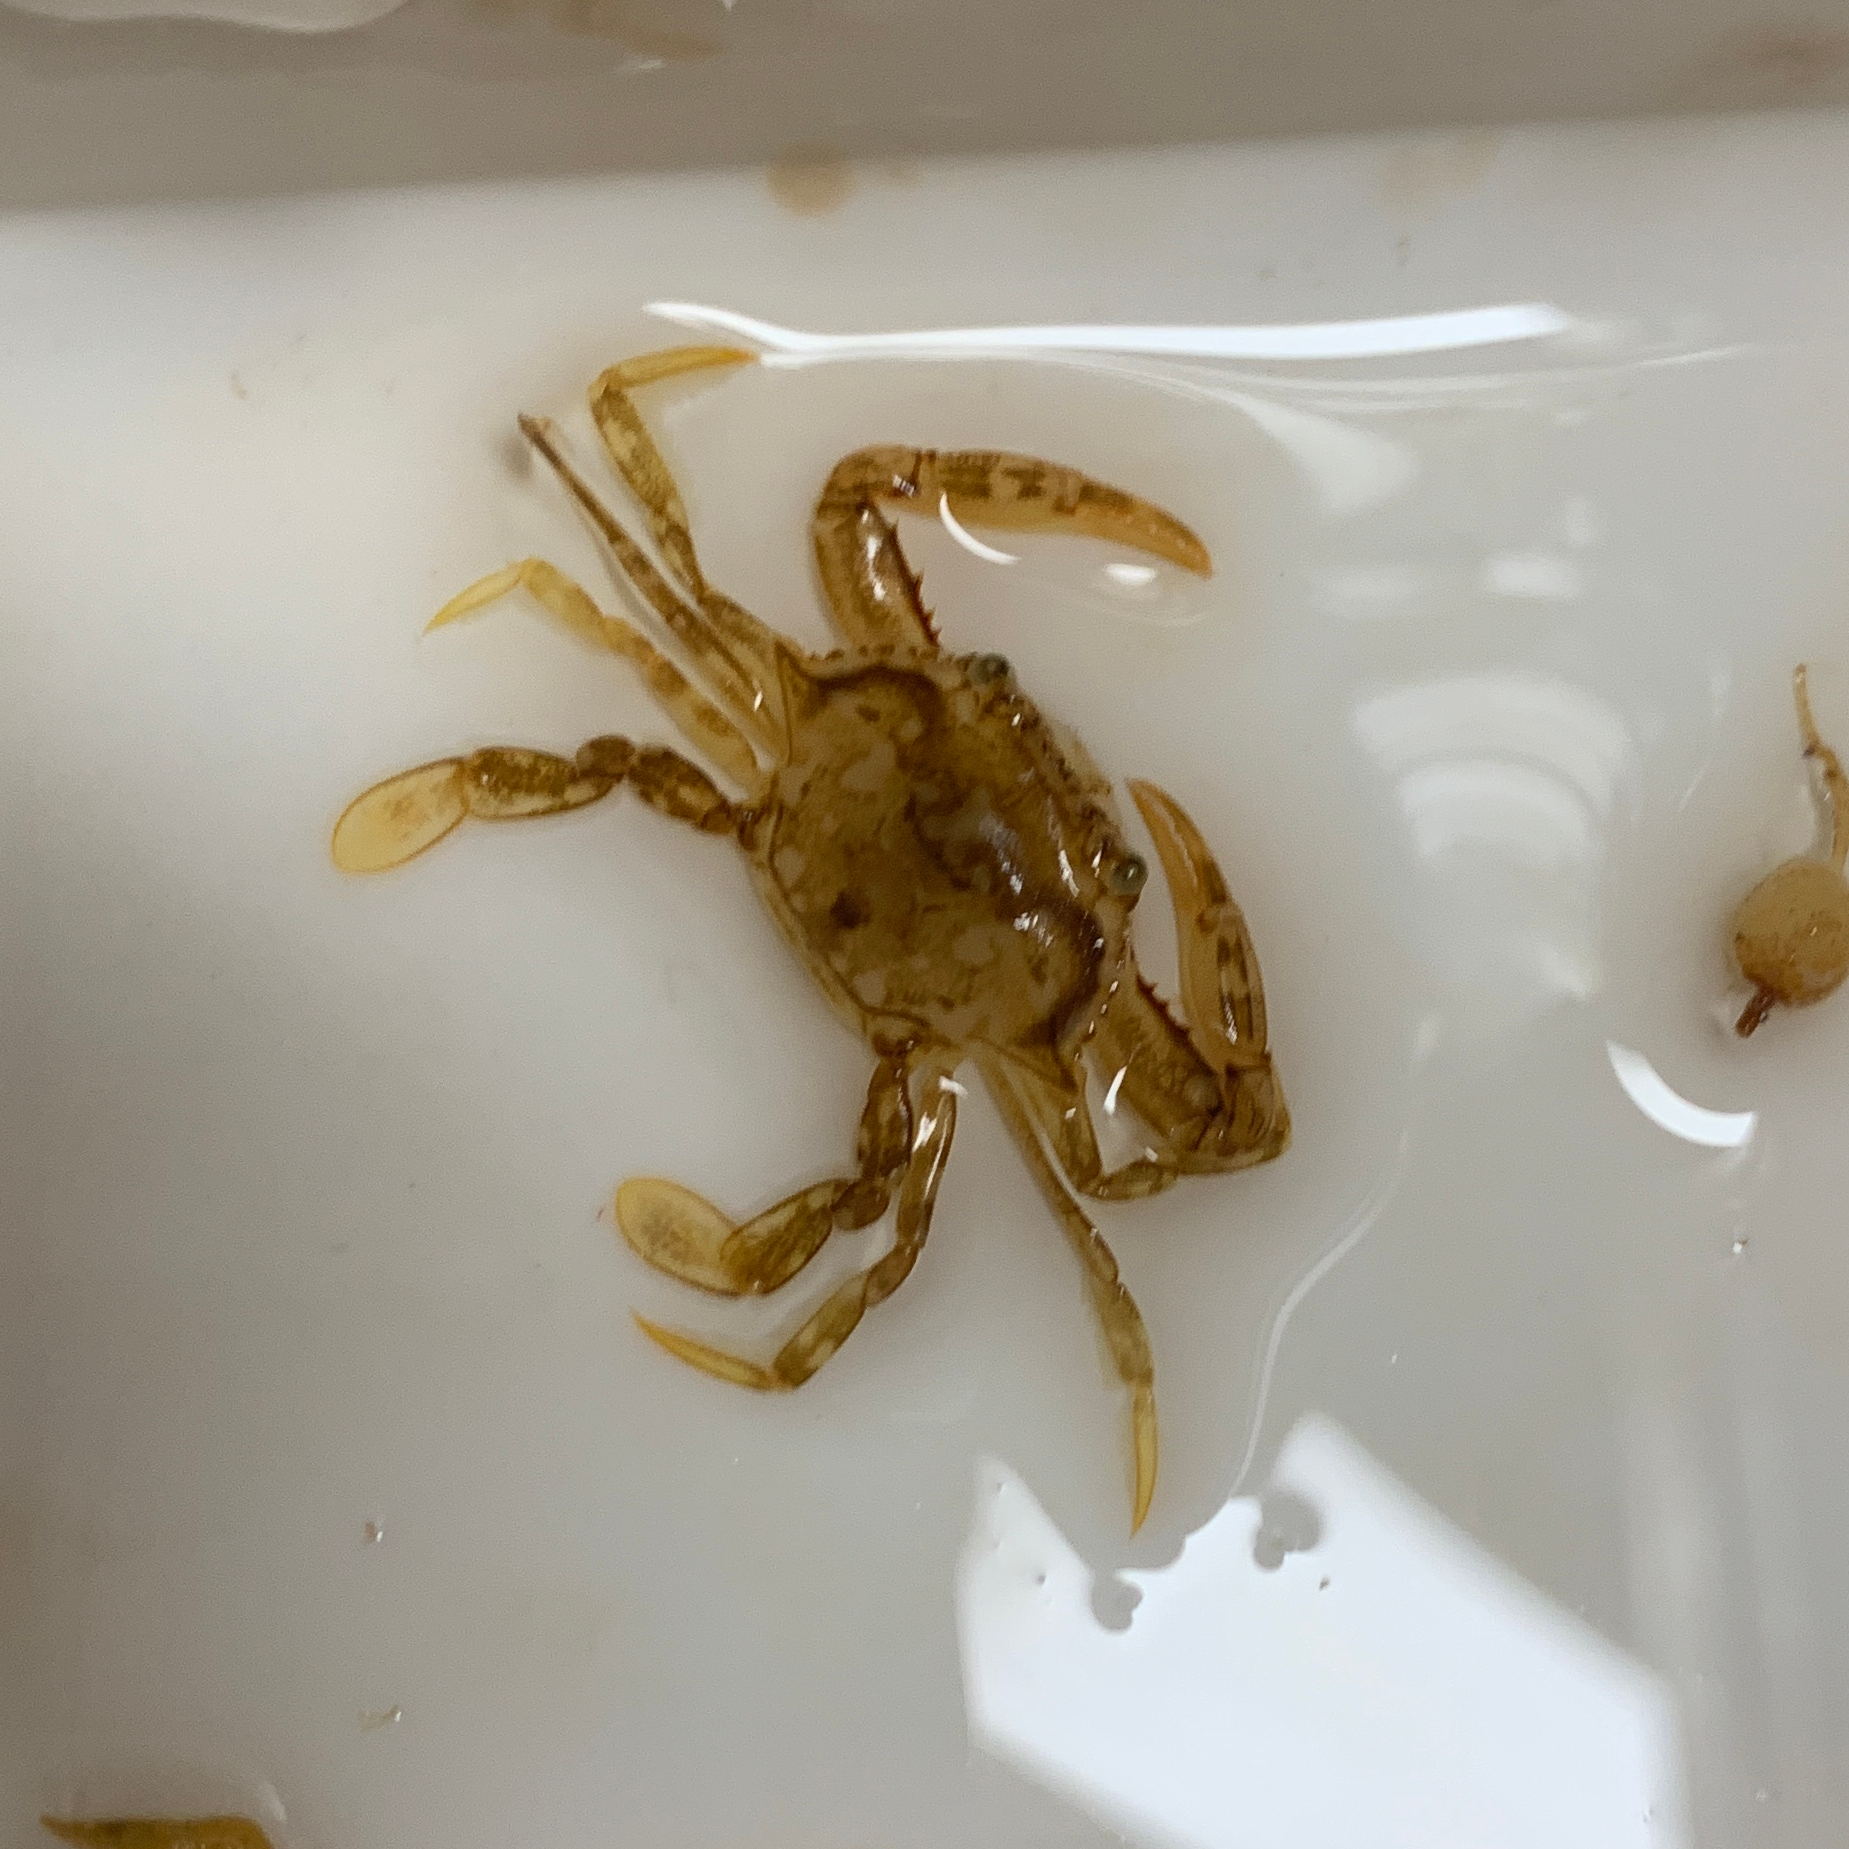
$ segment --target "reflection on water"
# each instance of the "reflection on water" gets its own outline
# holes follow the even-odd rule
[[[939,515],[941,522],[958,544],[975,556],[986,562],[1010,566],[1019,562],[1018,556],[987,544],[970,533],[956,517],[946,495],[940,495]]]
[[[1643,1054],[1608,1040],[1607,1052],[1613,1071],[1626,1094],[1644,1115],[1669,1133],[1691,1143],[1712,1148],[1743,1148],[1750,1140],[1757,1122],[1757,1112],[1719,1112],[1696,1105],[1673,1090]]]
[[[1139,1843],[1217,1849],[1288,1843],[1291,1849],[1600,1849],[1684,1844],[1677,1738],[1666,1693],[1642,1667],[1453,1530],[1329,1421],[1303,1420],[1282,1448],[1268,1498],[1230,1500],[1165,1570],[1127,1571],[1101,1588],[1014,1471],[992,1460],[979,1467],[976,1517],[958,1569],[957,1606],[968,1722],[975,1741]]]
[[[1353,717],[1359,740],[1390,778],[1433,899],[1427,950],[1476,1031],[1504,1031],[1558,999],[1590,997],[1600,982],[1597,890],[1608,822],[1632,744],[1622,717],[1588,690],[1534,671],[1456,674],[1395,689],[1360,702]]]
[[[1584,573],[1578,562],[1562,554],[1536,551],[1499,553],[1486,560],[1483,572],[1483,588],[1488,592],[1531,601],[1570,602],[1585,595]]]
[[[726,334],[761,347],[766,364],[798,365],[830,360],[875,357],[921,358],[1043,354],[1057,352],[1154,355],[1193,358],[1312,361],[1397,356],[1478,348],[1543,338],[1576,328],[1574,320],[1552,304],[1528,302],[1371,319],[1273,325],[1031,325],[833,335],[782,327],[726,309],[692,303],[657,301],[646,312],[690,329]]]
[[[1270,397],[1229,389],[1223,394],[1228,403],[1236,405],[1292,459],[1311,488],[1324,512],[1333,517],[1347,516],[1386,501],[1412,484],[1418,473],[1418,460],[1406,446],[1380,435],[1320,413],[1282,404]]]

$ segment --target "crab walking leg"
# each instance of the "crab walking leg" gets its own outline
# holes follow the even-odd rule
[[[956,1094],[940,1077],[923,1107],[899,1195],[895,1244],[889,1252],[866,1271],[840,1285],[766,1366],[721,1350],[637,1316],[637,1323],[654,1342],[689,1364],[719,1378],[760,1391],[792,1390],[807,1381],[847,1340],[868,1310],[889,1297],[911,1272],[924,1245],[955,1128]]]
[[[1132,1534],[1141,1527],[1149,1509],[1157,1476],[1159,1448],[1151,1347],[1139,1309],[1123,1284],[1112,1252],[1064,1186],[1037,1133],[1033,1117],[1018,1095],[1014,1068],[995,1058],[982,1065],[1001,1113],[1085,1270],[1088,1289],[1117,1374],[1130,1392],[1134,1466]]]
[[[1205,576],[1213,569],[1207,548],[1187,526],[1155,505],[1065,466],[1027,456],[997,451],[939,451],[883,446],[859,450],[836,465],[817,504],[816,523],[851,523],[864,505],[889,502],[932,517],[947,509],[956,520],[996,529],[1080,534],[1128,545]]]
[[[741,606],[710,585],[700,564],[684,502],[655,440],[630,396],[631,389],[687,372],[754,362],[756,354],[737,348],[694,346],[656,351],[607,368],[590,389],[590,408],[610,460],[646,513],[658,546],[713,626],[721,632],[767,706],[780,712],[780,691],[776,662],[781,640]]]
[[[1794,694],[1806,757],[1819,761],[1830,801],[1832,824],[1831,862],[1840,874],[1849,856],[1849,781],[1835,752],[1822,740],[1815,723],[1809,699],[1807,667],[1800,665],[1794,673]]]
[[[727,775],[749,790],[761,780],[761,767],[746,737],[687,681],[686,677],[632,624],[603,610],[580,585],[543,559],[527,557],[486,576],[448,600],[426,627],[435,629],[466,618],[517,589],[524,589],[550,614],[581,637],[622,657],[637,669],[645,685],[690,742],[708,754]]]
[[[748,673],[706,615],[686,602],[565,456],[550,420],[524,415],[518,420],[523,433],[556,473],[609,548],[622,572],[660,619],[697,661],[734,724],[767,749],[777,748],[780,723],[775,723],[762,678]]]
[[[828,1180],[807,1187],[739,1225],[699,1195],[669,1180],[645,1177],[626,1181],[616,1193],[615,1216],[626,1241],[650,1264],[686,1283],[723,1296],[765,1295],[787,1284],[817,1253],[833,1231],[862,1228],[882,1216],[908,1162],[913,1139],[909,1070],[902,1059],[882,1059],[871,1078],[857,1137],[857,1173],[853,1178]]]
[[[350,804],[336,823],[331,842],[332,859],[342,870],[356,874],[379,872],[402,864],[435,845],[465,819],[517,820],[574,809],[597,801],[626,781],[649,807],[710,833],[730,833],[735,825],[733,807],[701,769],[668,749],[608,736],[589,741],[572,760],[525,747],[492,747],[417,767],[373,785]]]
[[[696,593],[706,588],[684,502],[657,444],[629,395],[632,389],[692,371],[753,363],[756,354],[744,349],[709,346],[686,346],[652,352],[618,363],[599,375],[589,394],[592,413],[610,460],[647,514],[656,543],[681,576],[685,589]]]

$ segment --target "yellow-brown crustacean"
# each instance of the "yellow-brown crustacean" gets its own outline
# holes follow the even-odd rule
[[[852,1174],[811,1184],[741,1224],[671,1180],[630,1179],[615,1197],[620,1229],[644,1259],[683,1282],[723,1296],[758,1295],[786,1286],[834,1232],[868,1227],[897,1199],[897,1242],[882,1259],[838,1287],[766,1365],[637,1318],[657,1344],[709,1374],[756,1389],[792,1389],[807,1380],[910,1272],[923,1245],[955,1125],[958,1065],[973,1059],[1083,1267],[1114,1365],[1132,1397],[1135,1526],[1146,1516],[1158,1466],[1153,1371],[1146,1330],[1109,1250],[1073,1195],[1120,1201],[1273,1158],[1287,1146],[1290,1118],[1270,1058],[1259,964],[1242,916],[1198,830],[1172,798],[1146,782],[1129,785],[1166,872],[1177,915],[1184,1026],[1137,971],[1129,926],[1147,867],[1126,841],[1105,781],[1078,743],[1035,708],[1000,655],[946,653],[883,507],[908,508],[990,527],[1063,531],[1115,539],[1205,575],[1212,565],[1198,537],[1162,510],[1065,467],[1005,453],[868,448],[840,461],[821,492],[811,531],[822,583],[847,647],[821,657],[803,651],[707,583],[679,492],[629,393],[654,379],[752,359],[737,349],[683,347],[613,366],[591,389],[592,411],[609,458],[644,512],[668,572],[660,571],[563,454],[549,422],[523,417],[523,432],[569,488],[629,583],[697,666],[704,694],[640,632],[541,559],[526,559],[480,580],[439,612],[432,626],[466,615],[519,586],[572,630],[628,659],[683,734],[743,793],[734,799],[678,752],[606,735],[567,758],[524,747],[494,747],[424,765],[372,786],[341,815],[331,848],[342,869],[370,873],[410,860],[469,816],[501,820],[572,810],[627,784],[656,811],[738,844],[767,909],[833,1004],[876,1054]],[[1102,1160],[1088,1096],[1090,1072],[1146,1126],[1144,1154],[1113,1169]]]
[[[251,1819],[237,1815],[219,1815],[190,1819],[132,1818],[96,1820],[69,1820],[43,1816],[40,1823],[55,1836],[82,1849],[273,1849],[268,1835]]]
[[[1805,1006],[1833,994],[1849,973],[1849,888],[1843,872],[1849,853],[1849,785],[1836,754],[1820,739],[1810,707],[1806,668],[1800,664],[1794,675],[1794,696],[1806,758],[1819,764],[1830,803],[1832,838],[1829,861],[1803,855],[1785,861],[1764,877],[1741,903],[1733,918],[1732,943],[1736,963],[1755,990],[1735,1025],[1741,1038],[1752,1034],[1775,1006]]]

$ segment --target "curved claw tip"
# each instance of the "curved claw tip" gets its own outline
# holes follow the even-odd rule
[[[1158,1437],[1155,1403],[1152,1389],[1138,1388],[1134,1395],[1132,1415],[1135,1462],[1135,1488],[1131,1531],[1133,1536],[1143,1525],[1153,1498],[1158,1466]]]
[[[1192,819],[1171,796],[1151,782],[1131,779],[1126,785],[1152,837],[1178,906],[1222,903],[1225,899],[1224,881],[1211,852]]]
[[[1135,501],[1129,511],[1118,517],[1114,511],[1093,522],[1082,522],[1080,530],[1093,530],[1096,536],[1127,544],[1204,578],[1211,578],[1214,570],[1212,558],[1207,546],[1189,526],[1163,510],[1145,502]]]
[[[1179,830],[1194,832],[1191,820],[1176,801],[1161,788],[1147,779],[1126,779],[1126,785],[1145,821],[1150,824],[1153,833],[1158,833],[1163,823]]]

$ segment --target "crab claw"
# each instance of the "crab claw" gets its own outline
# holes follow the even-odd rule
[[[920,452],[907,474],[918,500],[927,508],[947,507],[952,515],[976,525],[1004,530],[1063,532],[1125,545],[1164,559],[1200,576],[1212,576],[1212,559],[1202,540],[1183,522],[1156,505],[1064,465],[1000,452]]]
[[[1132,781],[1128,787],[1153,839],[1173,896],[1177,924],[1180,984],[1191,1037],[1202,1057],[1217,1068],[1250,1068],[1268,1064],[1266,1008],[1257,959],[1242,913],[1228,891],[1222,873],[1194,823],[1174,800],[1153,784]]]

